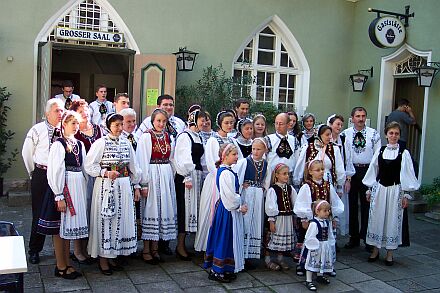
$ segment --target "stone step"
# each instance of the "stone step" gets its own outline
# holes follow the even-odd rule
[[[428,209],[428,207],[426,201],[420,200],[411,200],[413,201],[409,201],[408,210],[409,212],[414,213],[423,213],[427,211]]]
[[[11,207],[15,207],[31,205],[31,197],[30,192],[26,191],[20,191],[22,192],[14,191],[9,191],[8,196],[8,206]]]

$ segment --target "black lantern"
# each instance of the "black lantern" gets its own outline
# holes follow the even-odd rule
[[[428,64],[415,68],[414,70],[417,74],[417,78],[418,86],[423,87],[431,87],[433,79],[438,72],[439,71],[440,63],[436,62],[428,62]]]
[[[373,77],[373,67],[369,68],[371,69],[365,70],[358,70],[358,73],[350,75],[350,80],[352,84],[352,87],[354,92],[362,92],[366,83],[368,79],[368,76],[364,74],[361,73],[364,72],[368,72],[370,75],[370,77]]]
[[[181,48],[179,48],[179,52],[172,53],[176,55],[177,65],[178,71],[192,71],[195,61],[196,55],[200,53],[190,51],[185,47]]]

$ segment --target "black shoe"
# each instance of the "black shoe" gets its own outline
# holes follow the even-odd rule
[[[224,275],[225,278],[230,280],[232,281],[237,279],[237,275],[234,273],[229,272],[225,272]]]
[[[325,276],[336,277],[337,274],[335,268],[332,272],[328,272],[324,273]]]
[[[385,260],[384,262],[386,266],[393,266],[394,262],[393,260],[390,261],[386,259]]]
[[[81,265],[90,265],[95,261],[90,257],[86,258],[83,260],[78,259],[73,253],[71,254],[70,255],[71,260],[76,262]]]
[[[98,262],[98,267],[102,274],[103,274],[107,276],[114,274],[113,273],[113,272],[110,265],[109,264],[109,268],[105,270],[103,269],[102,269],[101,265]]]
[[[55,267],[54,275],[57,277],[60,277],[65,279],[72,280],[82,276],[82,274],[76,271],[70,272],[72,273],[67,273],[68,269],[72,267],[71,266],[67,266],[64,270],[61,270],[57,267]]]
[[[217,281],[223,283],[230,283],[231,281],[231,279],[226,278],[225,275],[217,273],[213,272],[215,271],[210,271],[208,278],[211,280]]]
[[[317,289],[314,283],[312,282],[307,282],[306,280],[306,287],[311,291],[317,291]]]
[[[359,247],[360,245],[360,244],[359,240],[355,241],[357,240],[350,239],[348,243],[346,243],[344,247],[347,249],[352,249],[356,247]]]
[[[150,252],[146,253],[142,253],[142,255],[141,257],[144,262],[151,265],[158,265],[158,263],[159,263],[157,259],[153,257],[152,256]],[[152,257],[151,259],[145,259],[143,256],[144,255],[148,255]]]
[[[162,247],[159,249],[161,253],[162,253],[169,256],[172,255],[173,255],[173,253],[169,246],[164,246],[166,247]]]
[[[177,247],[175,251],[176,257],[177,258],[178,258],[183,261],[191,261],[191,257],[189,255],[185,256],[184,256],[178,252]]]
[[[379,253],[374,257],[368,257],[368,262],[371,262],[369,263],[377,261],[379,258]]]
[[[258,267],[251,262],[252,261],[247,260],[248,261],[245,261],[244,268],[246,271],[253,270],[254,270]]]
[[[330,284],[330,280],[326,277],[322,276],[317,276],[316,281],[317,282],[321,284],[325,284],[326,285]]]
[[[296,268],[296,275],[299,276],[304,276],[305,274],[305,269],[302,268],[301,265],[297,265]]]
[[[370,253],[374,252],[373,251],[373,246],[371,245],[365,244],[365,250]]]
[[[29,253],[29,262],[32,264],[38,264],[40,262],[39,253],[35,252],[36,253]]]

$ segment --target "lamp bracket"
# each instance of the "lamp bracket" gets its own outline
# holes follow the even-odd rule
[[[405,6],[405,14],[398,13],[394,12],[369,8],[368,9],[369,12],[375,12],[377,13],[377,17],[380,17],[381,13],[383,14],[395,16],[404,21],[404,26],[407,27],[409,26],[409,19],[410,17],[414,17],[414,12],[410,14],[409,12],[410,10],[410,5],[406,5],[408,6]]]
[[[358,73],[369,73],[369,74],[372,79],[373,75],[373,67],[372,65],[370,69],[366,69],[358,70]]]

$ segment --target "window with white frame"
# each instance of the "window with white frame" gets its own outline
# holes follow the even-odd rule
[[[269,24],[254,36],[234,62],[234,72],[233,76],[234,80],[233,95],[236,97],[251,96],[256,103],[272,103],[279,108],[285,110],[291,110],[295,108],[295,101],[297,77],[299,71],[285,47],[282,37],[275,33]]]
[[[115,24],[113,20],[109,17],[109,13],[93,0],[84,0],[74,7],[58,22],[57,26],[67,28],[84,29],[94,31],[108,32],[115,33],[121,32],[119,28]],[[106,47],[126,48],[126,42],[120,43],[102,43],[89,41],[69,40],[57,38],[55,32],[56,26],[48,37],[48,41],[52,41],[60,43],[68,43],[73,44]]]

